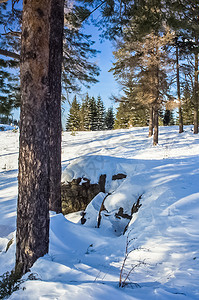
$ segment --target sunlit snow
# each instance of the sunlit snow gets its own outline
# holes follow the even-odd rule
[[[80,176],[90,179],[93,184],[97,182],[101,174],[107,174],[106,193],[99,193],[86,209],[87,221],[83,226],[80,221],[80,213],[76,212],[65,216],[51,213],[50,232],[50,244],[49,253],[35,263],[31,270],[39,280],[26,281],[22,284],[20,290],[12,294],[11,299],[68,299],[72,300],[105,299],[139,300],[152,299],[164,300],[171,299],[199,299],[199,144],[199,135],[194,135],[191,126],[185,126],[185,132],[179,135],[177,126],[170,127],[160,127],[159,144],[155,148],[152,144],[152,138],[148,138],[148,128],[133,128],[126,130],[119,130],[99,132],[79,132],[74,136],[65,131],[62,136],[62,166],[63,170],[62,181],[69,181]],[[6,253],[7,242],[15,236],[16,222],[18,143],[18,133],[10,131],[2,131],[0,137],[0,275],[14,267],[15,255],[15,242]],[[124,213],[129,214],[133,205],[139,197],[142,205],[139,210],[128,222],[114,217],[120,207],[124,208]],[[127,237],[130,242],[127,250],[129,254],[124,267],[123,281],[131,268],[134,268],[129,277],[124,288],[119,288],[119,281],[120,271],[125,255]],[[107,210],[102,213],[100,228],[97,228],[97,220],[100,206],[107,193],[111,193],[106,198],[104,204]],[[125,179],[112,181],[112,174],[123,173],[127,175]],[[123,234],[125,225],[130,221],[127,231]]]

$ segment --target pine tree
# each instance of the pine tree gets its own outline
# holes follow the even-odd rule
[[[193,102],[194,113],[193,115],[194,129],[193,133],[198,134],[198,118],[199,98],[198,93],[199,95],[198,72],[199,74],[198,59],[199,49],[198,45],[199,39],[199,27],[198,18],[199,10],[198,1],[194,0],[193,1],[185,0],[182,1],[176,1],[176,3],[171,0],[168,4],[173,12],[171,15],[171,23],[173,27],[177,30],[178,34],[182,39],[184,47],[184,51],[186,54],[186,58],[189,62],[189,67],[192,66],[193,78],[193,84],[192,88],[193,92],[193,98],[192,96]]]
[[[50,27],[49,60],[48,80],[49,86],[49,93],[50,95],[48,103],[49,132],[50,139],[49,150],[49,178],[50,184],[49,209],[58,213],[62,213],[61,196],[61,135],[62,131],[61,116],[61,92],[62,94],[61,85],[62,66],[63,56],[63,39],[64,17],[64,0],[51,0],[50,19]]]
[[[71,2],[65,1],[65,16],[64,37],[63,60],[62,85],[62,89],[67,93],[79,91],[81,90],[81,84],[88,88],[92,84],[98,82],[97,77],[99,74],[99,68],[97,64],[92,60],[96,55],[99,52],[93,48],[94,43],[91,39],[91,35],[84,34],[82,20],[88,15],[88,11],[84,6],[80,6],[76,3],[71,5]],[[63,94],[63,100],[64,98],[64,92]]]
[[[126,116],[128,120],[128,125],[126,125],[126,127],[133,126],[146,126],[148,125],[149,113],[147,106],[142,103],[137,99],[136,94],[136,89],[134,89],[133,79],[125,83],[124,90],[124,94],[120,99],[116,99],[116,101],[122,103],[118,108],[118,118],[120,114],[119,110],[120,112],[121,110],[121,117],[123,120]],[[115,125],[118,129],[119,124],[118,120],[116,115],[116,118]],[[122,121],[121,124],[122,126]]]
[[[90,0],[89,3],[95,3],[101,7],[101,17],[96,20],[97,25],[102,29],[102,36],[111,39],[115,40],[119,37],[123,36],[124,29],[129,26],[132,20],[136,21],[136,26],[138,34],[143,36],[151,33],[151,31],[157,32],[161,29],[162,25],[165,21],[167,16],[167,1],[153,0],[139,0],[133,1],[125,0],[121,1],[117,0],[111,1],[102,1]]]
[[[81,22],[82,18],[87,15],[88,11],[83,7],[79,7],[76,5],[71,6],[71,3],[65,2],[65,14],[64,39],[63,56],[62,79],[62,101],[66,100],[65,92],[67,94],[71,92],[78,91],[81,89],[81,85],[88,87],[92,84],[98,82],[97,77],[99,74],[99,67],[93,60],[98,51],[93,48],[94,43],[91,39],[91,36],[83,33],[83,26]],[[8,34],[4,36],[5,35],[0,34],[0,54],[17,58],[14,62],[19,68],[21,35],[21,11],[16,9],[12,10],[8,13],[4,13],[7,3],[0,4],[0,13],[1,17],[0,21],[0,25],[2,24],[7,28]],[[19,77],[19,69],[14,72],[10,70],[12,61],[10,61],[8,72],[10,77],[12,77],[12,81],[10,87],[14,87],[13,82],[14,78],[19,92],[19,82],[16,81]],[[19,97],[16,99],[15,107],[20,105]],[[52,16],[57,14],[57,10],[53,10]],[[9,27],[8,24],[8,19],[9,21]],[[6,78],[7,74],[5,74]]]
[[[128,102],[120,102],[119,107],[117,109],[116,117],[114,127],[116,129],[124,129],[129,127],[130,117],[131,117],[130,113],[129,104]]]
[[[0,100],[0,114],[5,116],[8,118],[13,108],[17,108],[20,104],[20,98],[19,75],[19,57],[15,59],[6,57],[5,56],[0,59],[0,91],[1,95]],[[11,35],[6,32],[12,30],[9,28],[16,28],[20,15],[17,10],[8,11],[8,6],[6,2],[0,4],[0,26],[4,29],[0,35],[0,48],[5,49],[5,53],[16,51],[20,50],[19,49],[19,37]]]
[[[183,116],[184,124],[187,125],[192,125],[194,121],[194,117],[193,119],[194,113],[194,105],[193,98],[192,87],[189,86],[188,81],[187,81],[185,86],[183,90],[182,105],[183,112]]]
[[[38,258],[44,255],[48,252],[49,240],[49,198],[50,194],[49,187],[49,146],[50,136],[49,127],[48,102],[49,100],[48,77],[50,49],[50,8],[51,2],[47,0],[40,1],[32,0],[30,5],[29,1],[24,1],[23,12],[21,53],[21,88],[22,96],[20,122],[19,170],[18,179],[17,229],[16,236],[16,271],[22,274],[27,272]],[[40,30],[38,34],[38,27]]]
[[[112,130],[114,127],[114,121],[115,123],[113,109],[111,106],[110,109],[109,107],[105,116],[105,128],[108,130]]]
[[[84,130],[87,131],[89,130],[89,97],[88,93],[87,93],[85,98],[82,101],[82,103],[80,111],[80,116],[81,122],[80,120],[81,124],[80,129],[84,131]]]
[[[64,32],[65,32],[66,41],[67,41],[64,45],[63,69],[62,78],[62,88],[67,94],[73,92],[81,90],[81,84],[88,88],[92,84],[98,82],[97,78],[96,78],[99,74],[99,68],[96,64],[92,62],[93,57],[95,57],[97,52],[96,50],[92,48],[93,43],[90,39],[90,36],[85,34],[81,33],[79,28],[78,30],[69,28],[65,28]]]
[[[89,126],[89,130],[94,131],[98,130],[97,129],[97,108],[96,101],[94,97],[92,97],[89,99],[88,108],[88,116]]]
[[[165,110],[163,118],[163,125],[166,126],[171,125],[175,125],[175,122],[173,112],[169,110]]]
[[[105,108],[102,100],[100,96],[98,96],[96,105],[97,111],[97,130],[102,130],[104,129],[105,115]]]
[[[183,131],[183,120],[182,107],[181,94],[180,77],[180,72],[179,55],[179,49],[178,42],[176,39],[176,46],[175,44],[176,52],[176,77],[177,87],[177,91],[179,106],[178,112],[179,118],[179,133],[182,133]]]
[[[19,62],[12,61],[10,60],[0,59],[0,91],[1,95],[0,100],[0,114],[2,114],[8,117],[11,113],[13,109],[19,107],[20,103],[20,94],[19,79],[15,74],[11,74],[11,68],[15,73],[15,67],[17,67],[18,63]]]
[[[129,86],[133,87],[133,92],[138,103],[140,103],[147,107],[150,112],[150,118],[149,137],[151,128],[154,126],[154,137],[153,142],[155,146],[158,142],[158,114],[162,104],[166,97],[168,90],[167,74],[168,70],[168,54],[166,50],[166,45],[172,40],[173,36],[165,26],[163,31],[158,33],[154,32],[151,33],[146,36],[140,36],[136,37],[134,29],[136,30],[135,24],[133,22],[130,27],[126,29],[125,34],[123,38],[123,42],[119,42],[118,49],[115,53],[115,56],[117,60],[112,69],[116,78],[125,88]]]
[[[80,110],[81,127],[80,125],[81,130],[89,130],[94,131],[99,130],[103,130],[105,126],[104,121],[105,123],[105,110],[103,102],[100,96],[98,96],[97,101],[96,101],[94,97],[89,97],[88,93],[87,93],[85,98],[82,100],[82,104]]]
[[[78,102],[77,101],[76,96],[75,96],[71,105],[70,112],[69,110],[69,115],[67,120],[66,129],[68,131],[77,131],[81,129],[81,125],[80,110],[80,106]]]

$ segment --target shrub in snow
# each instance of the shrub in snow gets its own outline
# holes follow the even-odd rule
[[[20,287],[21,283],[25,282],[21,278],[16,272],[12,271],[11,272],[7,272],[0,276],[0,299],[3,299],[9,296],[15,291],[17,291]]]
[[[129,231],[126,241],[125,253],[124,257],[120,271],[119,283],[119,287],[125,288],[124,287],[130,284],[135,286],[136,287],[141,287],[136,283],[132,283],[130,280],[130,276],[135,269],[140,266],[144,264],[145,266],[145,262],[143,261],[137,261],[137,262],[133,264],[129,264],[128,260],[130,255],[133,251],[137,250],[137,248],[134,248],[130,250],[129,247],[134,239],[129,239],[129,235],[131,231]]]
[[[21,278],[20,274],[14,271],[10,271],[12,272],[6,272],[1,276],[0,277],[0,299],[4,299],[9,297],[12,293],[20,289],[20,285],[27,280],[38,280],[37,276],[33,273],[30,274],[27,278],[28,279],[21,279]]]

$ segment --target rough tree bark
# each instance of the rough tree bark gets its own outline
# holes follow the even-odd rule
[[[158,118],[158,109],[156,105],[154,108],[154,132],[153,141],[153,145],[157,145],[158,143],[158,133],[159,129]]]
[[[179,116],[179,133],[182,133],[183,131],[183,121],[182,112],[181,101],[180,84],[180,80],[179,63],[179,54],[178,45],[176,45],[176,59],[177,75],[177,90],[179,105],[179,110],[178,108]]]
[[[50,193],[49,206],[50,210],[60,213],[62,209],[61,208],[61,134],[62,130],[61,121],[61,76],[62,68],[63,46],[63,37],[64,15],[64,0],[51,0],[51,6],[50,29],[50,46],[49,69],[49,86],[50,100],[48,104],[49,123],[50,133],[50,145],[49,149],[50,161]]]
[[[153,106],[151,105],[149,109],[149,135],[147,136],[151,137],[153,134],[153,130],[154,126],[153,121]]]
[[[16,250],[16,270],[22,274],[28,271],[36,260],[48,252],[49,236],[49,158],[48,105],[49,100],[48,77],[49,56],[50,16],[50,0],[36,1],[38,0],[24,0],[22,30],[21,63],[21,91],[22,99],[20,121],[20,139],[18,184],[19,182],[17,217]]]
[[[159,61],[154,67],[154,87],[155,85],[154,94],[154,100],[155,98],[153,105],[153,111],[154,109],[153,116],[154,133],[153,138],[153,144],[154,146],[158,144],[159,125],[158,119],[159,103],[160,88],[159,77]],[[158,46],[156,49],[157,54],[159,51]]]

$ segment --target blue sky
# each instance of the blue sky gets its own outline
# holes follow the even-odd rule
[[[92,85],[90,89],[82,88],[81,94],[88,92],[89,95],[97,98],[98,95],[100,95],[104,103],[106,108],[111,107],[109,106],[118,107],[110,98],[112,94],[118,95],[120,88],[118,84],[115,80],[113,76],[112,72],[108,72],[112,66],[114,59],[112,52],[115,50],[111,42],[107,40],[101,41],[100,36],[100,31],[94,25],[90,24],[84,26],[84,33],[92,36],[91,40],[95,41],[93,48],[100,51],[94,60],[97,63],[101,70],[100,75],[96,78],[100,81],[93,85]],[[66,110],[68,109],[69,105],[66,104]],[[72,100],[73,96],[72,94],[69,99]]]
[[[114,94],[118,89],[118,85],[114,79],[112,72],[108,72],[111,67],[112,67],[112,63],[114,60],[113,54],[112,53],[114,49],[110,41],[106,40],[102,42],[100,42],[99,33],[100,35],[100,33],[97,28],[92,25],[90,25],[86,27],[86,31],[87,33],[92,35],[92,40],[96,41],[95,42],[94,47],[95,48],[101,52],[97,54],[96,60],[101,70],[99,78],[98,76],[99,83],[96,84],[90,89],[90,93],[93,93],[95,97],[96,96],[100,93],[105,103],[106,101],[107,106],[109,106],[113,103],[109,100],[109,98],[113,92]]]

